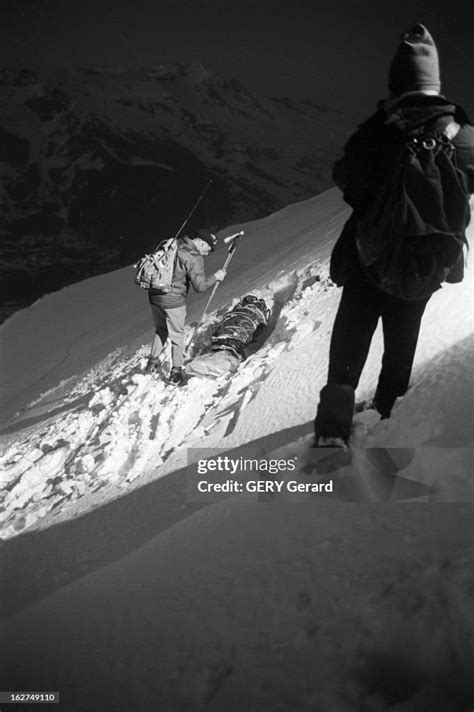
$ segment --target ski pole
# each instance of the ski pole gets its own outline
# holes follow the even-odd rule
[[[225,271],[227,268],[235,252],[239,238],[245,233],[241,231],[227,238],[225,238],[224,242],[232,241],[228,251],[228,255],[224,264],[221,269]],[[199,325],[202,321],[206,313],[218,287],[221,282],[216,282],[212,290],[198,324]]]
[[[177,238],[183,230],[194,212],[203,198],[210,186],[213,181],[210,178],[207,184],[200,195],[192,208],[181,226],[178,230],[173,239]],[[161,241],[155,249],[155,251],[157,250],[161,243]]]
[[[244,231],[241,231],[224,239],[224,243],[231,242],[231,244],[228,250],[228,255],[224,264],[221,269],[225,271],[227,268],[235,252],[239,239],[244,235]],[[201,316],[194,329],[187,348],[189,349],[199,326],[200,326],[206,314],[210,304],[220,283],[217,281],[214,285]]]

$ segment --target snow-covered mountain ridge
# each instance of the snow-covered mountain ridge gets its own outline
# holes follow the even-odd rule
[[[209,178],[213,178],[213,186],[195,217],[196,223],[203,222],[217,226],[261,217],[289,203],[306,198],[330,186],[331,166],[354,122],[340,112],[319,107],[316,103],[258,98],[236,80],[221,79],[198,62],[187,65],[167,62],[154,68],[119,71],[73,69],[41,74],[32,71],[4,72],[0,87],[0,194],[4,208],[1,217],[4,297],[33,297],[79,279],[123,265],[154,246],[162,237],[174,234]]]

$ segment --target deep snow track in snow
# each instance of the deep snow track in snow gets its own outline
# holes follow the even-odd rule
[[[216,430],[227,436],[235,426],[242,411],[253,400],[281,354],[294,348],[299,341],[321,324],[312,318],[307,305],[333,286],[327,278],[321,278],[321,266],[317,264],[273,281],[263,289],[252,291],[262,295],[273,310],[270,323],[235,375],[212,379],[190,378],[185,386],[178,389],[143,371],[148,347],[141,347],[131,356],[123,358],[119,349],[89,372],[65,397],[63,405],[70,404],[70,409],[57,414],[41,425],[29,428],[20,439],[9,444],[0,456],[3,492],[2,510],[2,536],[9,537],[31,526],[51,512],[109,485],[125,489],[146,472],[161,465],[180,448],[195,447],[205,437]],[[199,330],[194,345],[194,355],[206,349],[214,326],[231,305],[209,315]],[[188,339],[192,332],[192,324],[187,329]]]
[[[244,243],[233,263],[251,256],[254,264],[223,285],[214,310],[199,329],[194,347],[196,353],[208,347],[213,324],[245,293],[261,294],[273,307],[272,319],[263,339],[233,377],[212,381],[192,379],[183,389],[173,389],[143,372],[147,350],[137,338],[135,308],[124,274],[109,275],[74,286],[17,315],[1,329],[7,351],[5,374],[10,377],[1,403],[28,405],[14,421],[3,428],[3,450],[0,454],[0,506],[3,512],[2,536],[9,537],[35,526],[45,527],[107,503],[128,491],[184,467],[189,448],[236,448],[264,441],[267,453],[288,443],[288,431],[296,427],[298,436],[310,432],[320,388],[325,384],[330,335],[340,293],[327,278],[329,253],[345,214],[336,192],[329,192],[249,225],[248,231],[260,240]],[[433,295],[425,312],[413,371],[413,384],[387,421],[374,425],[364,447],[417,447],[417,456],[403,474],[436,490],[443,501],[466,501],[474,498],[471,482],[473,434],[472,352],[474,275],[470,259],[463,283],[446,286]],[[33,348],[38,331],[46,333],[33,365],[42,375],[88,324],[90,331],[70,354],[70,370],[56,370],[44,382],[43,394],[36,388],[37,376],[22,369],[22,357]],[[384,346],[378,327],[358,389],[358,399],[371,398]],[[190,319],[196,319],[200,309],[190,307]],[[113,304],[117,321],[110,317]],[[468,232],[472,244],[473,227]],[[12,397],[13,384],[18,392]]]

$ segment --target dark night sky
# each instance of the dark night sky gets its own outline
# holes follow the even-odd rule
[[[339,0],[321,3],[317,0],[130,0],[0,0],[1,24],[0,65],[10,67],[20,64],[34,68],[44,63],[118,67],[156,64],[168,60],[176,61],[203,60],[210,70],[225,77],[236,77],[250,88],[267,95],[310,97],[323,104],[364,112],[370,111],[378,99],[386,95],[386,72],[401,32],[418,20],[427,25],[439,46],[444,92],[474,113],[473,81],[474,67],[474,11],[467,0]]]

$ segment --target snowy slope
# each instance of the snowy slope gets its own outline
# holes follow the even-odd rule
[[[19,314],[2,327],[5,375],[4,408],[23,406],[20,414],[4,427],[5,448],[2,456],[4,525],[7,536],[28,527],[52,512],[56,514],[98,491],[100,503],[120,491],[166,474],[184,462],[188,447],[234,448],[259,440],[266,452],[284,444],[274,437],[282,428],[305,426],[309,432],[319,391],[325,382],[329,337],[339,294],[328,278],[328,254],[346,213],[335,190],[285,210],[255,224],[244,225],[246,233],[227,278],[193,345],[193,354],[205,350],[212,326],[237,298],[249,292],[263,296],[272,308],[272,321],[261,339],[235,376],[214,381],[193,379],[179,391],[142,372],[149,346],[137,346],[150,323],[145,295],[133,286],[131,269],[95,278],[52,295]],[[374,423],[367,444],[373,447],[413,448],[403,475],[427,486],[422,494],[450,499],[472,499],[472,485],[466,478],[472,459],[472,327],[472,271],[461,285],[447,285],[431,299],[423,324],[412,387],[387,423]],[[381,337],[378,333],[358,390],[359,399],[370,399],[381,355]],[[308,438],[284,451],[287,456],[304,457]],[[368,461],[364,455],[351,468],[367,471]],[[200,304],[195,303],[188,316],[194,321]],[[367,429],[362,414],[359,431],[363,437]],[[27,367],[34,352],[32,368]]]
[[[0,326],[0,336],[2,367],[0,377],[0,417],[3,421],[42,393],[56,386],[63,379],[73,379],[118,349],[130,350],[147,333],[148,339],[151,328],[149,309],[145,293],[134,285],[134,268],[128,267],[81,283],[42,298],[28,309],[18,312],[6,323]],[[234,298],[257,285],[263,286],[276,277],[307,265],[309,260],[327,259],[331,245],[347,212],[337,190],[333,189],[320,196],[286,208],[262,220],[232,226],[218,234],[226,235],[242,227],[246,232],[230,265],[228,278],[216,293],[214,308],[225,305]],[[222,265],[227,255],[226,248],[221,244],[206,260],[206,268],[210,273]],[[202,312],[207,296],[191,295],[188,317],[192,321]]]
[[[432,298],[426,311],[410,392],[397,404],[388,422],[359,422],[353,463],[331,474],[357,504],[340,503],[341,496],[305,494],[248,500],[226,495],[223,500],[190,497],[188,472],[202,455],[300,458],[301,466],[311,464],[307,447],[319,391],[325,381],[330,331],[340,293],[328,279],[328,254],[347,212],[334,190],[242,228],[260,239],[243,241],[212,311],[200,330],[195,348],[204,349],[211,326],[237,297],[252,291],[272,302],[273,320],[235,376],[214,382],[194,379],[178,391],[143,373],[148,315],[144,295],[132,293],[129,269],[91,280],[45,298],[1,327],[5,408],[22,411],[4,423],[1,456],[3,487],[2,603],[7,620],[2,629],[3,689],[59,689],[67,712],[86,710],[290,710],[402,712],[465,712],[474,701],[470,672],[474,658],[472,615],[472,508],[473,490],[472,266],[462,284],[446,286]],[[377,333],[357,396],[366,399],[373,391],[381,354],[381,337]],[[314,483],[298,469],[292,480]],[[199,314],[202,299],[190,309],[191,321]],[[37,357],[28,367],[27,353]],[[223,251],[212,257],[222,263]]]

